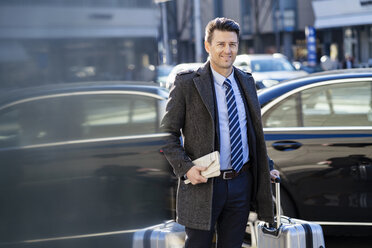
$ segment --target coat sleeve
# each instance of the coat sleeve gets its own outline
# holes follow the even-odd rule
[[[173,168],[174,173],[177,177],[182,178],[193,165],[194,165],[191,160],[187,155],[181,142],[181,136],[185,121],[186,106],[184,92],[180,78],[177,76],[169,95],[169,97],[166,108],[166,112],[162,120],[161,125],[162,131],[168,134],[165,139],[165,144],[163,150],[165,156]]]

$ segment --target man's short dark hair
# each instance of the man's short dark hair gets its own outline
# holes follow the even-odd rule
[[[219,17],[210,21],[207,25],[205,29],[205,40],[211,43],[213,36],[214,29],[215,30],[224,31],[228,31],[235,32],[239,38],[240,27],[238,23],[231,19],[230,19],[223,17]]]

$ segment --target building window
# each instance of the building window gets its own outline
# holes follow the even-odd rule
[[[23,0],[1,0],[0,5],[5,5],[28,6],[64,6],[87,7],[118,7],[149,8],[154,7],[153,0],[35,0],[31,1]]]

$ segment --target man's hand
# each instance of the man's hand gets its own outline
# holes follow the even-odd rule
[[[201,171],[204,171],[208,168],[206,167],[198,166],[194,166],[187,172],[186,177],[187,175],[187,179],[189,179],[192,185],[195,185],[201,183],[205,183],[207,182],[207,178],[205,178],[201,175]]]
[[[278,177],[280,177],[280,172],[277,170],[274,169],[270,171],[271,181],[274,182],[274,180]]]

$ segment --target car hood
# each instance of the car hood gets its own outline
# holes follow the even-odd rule
[[[300,70],[298,71],[282,71],[262,72],[253,72],[252,75],[256,81],[268,80],[272,80],[281,81],[298,77],[303,76],[309,74],[305,71]]]

